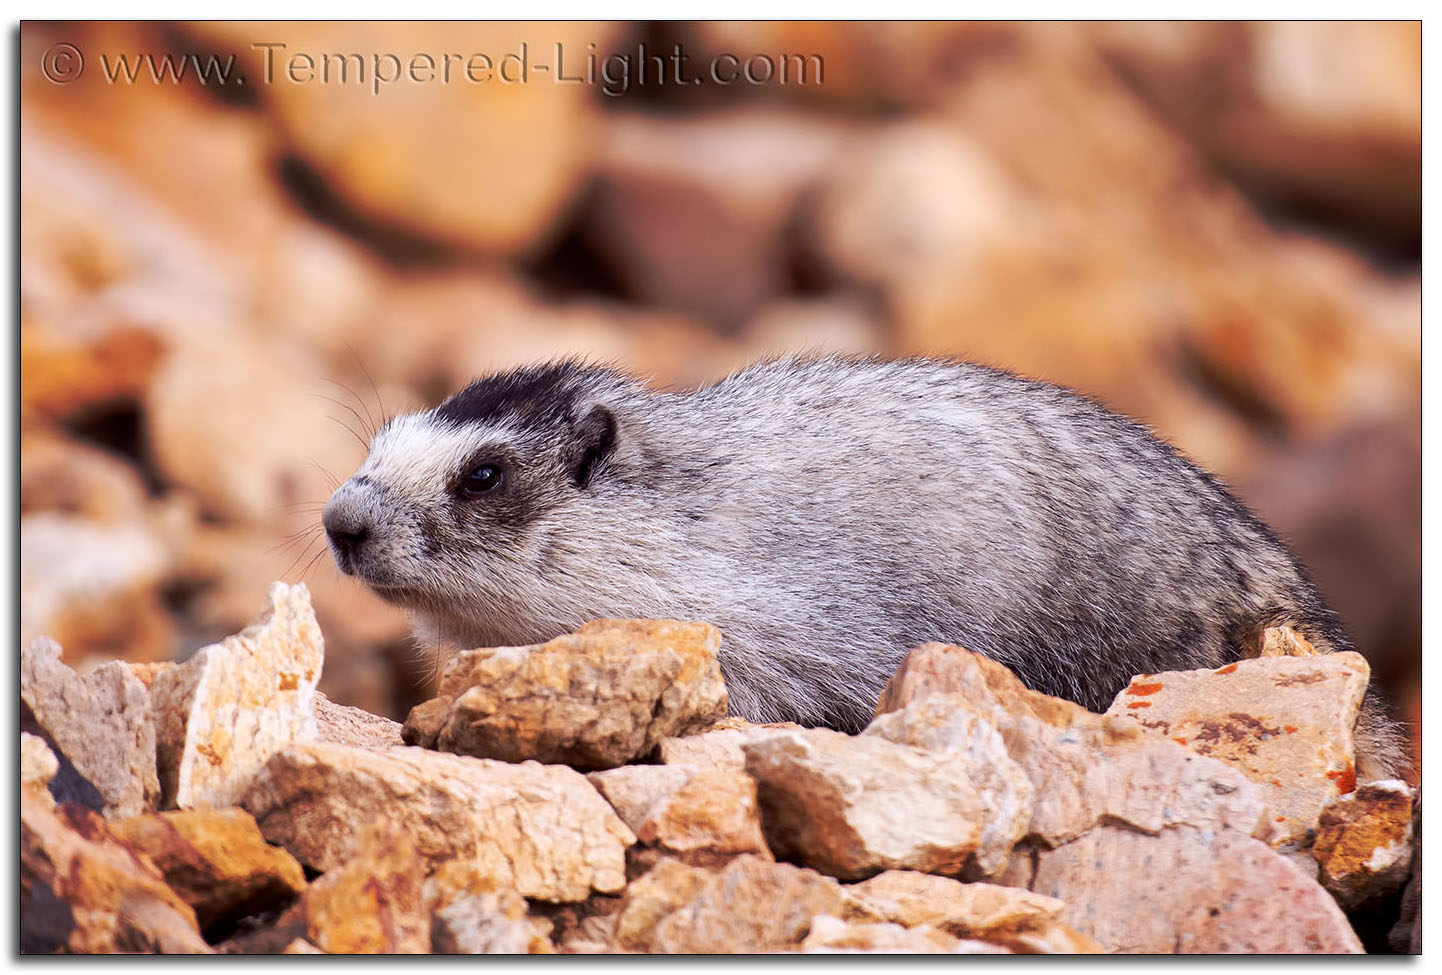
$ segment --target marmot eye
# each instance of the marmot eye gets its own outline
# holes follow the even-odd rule
[[[473,496],[491,492],[500,487],[504,479],[504,474],[502,468],[493,464],[484,464],[476,468],[462,480],[460,487],[462,493],[469,496]]]

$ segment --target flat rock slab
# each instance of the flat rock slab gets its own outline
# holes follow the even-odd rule
[[[588,769],[614,768],[650,752],[662,739],[708,728],[726,713],[726,692],[717,655],[721,633],[710,624],[639,620],[596,620],[569,634],[540,645],[469,650],[452,657],[443,672],[438,697],[412,710],[403,732],[407,743],[467,755],[515,762],[533,760]]]
[[[1034,798],[1026,835],[1046,846],[1059,846],[1104,822],[1122,822],[1149,833],[1182,823],[1208,829],[1232,828],[1246,834],[1272,835],[1260,787],[1230,765],[1201,756],[1171,740],[1150,736],[1132,719],[1098,715],[1070,702],[1030,690],[1004,666],[982,655],[955,646],[932,643],[912,649],[884,690],[878,704],[878,717],[904,710],[936,694],[957,698],[946,706],[969,711],[998,731],[1009,755],[1031,780]]]
[[[1061,918],[1111,951],[1125,953],[1247,953],[1252,954],[1359,953],[1363,950],[1344,914],[1320,885],[1264,843],[1230,830],[1214,832],[1181,825],[1151,836],[1122,827],[1102,826],[1054,850],[1039,851],[1029,888],[1067,904]]]
[[[744,743],[748,773],[756,780],[767,841],[778,856],[793,858],[840,879],[861,879],[887,869],[914,869],[929,872],[957,874],[981,840],[982,824],[988,814],[961,764],[946,755],[888,741],[880,736],[851,736],[823,729],[775,730]]]
[[[292,745],[273,756],[240,801],[255,816],[266,838],[288,850],[308,867],[325,872],[344,864],[353,854],[363,825],[385,818],[401,825],[431,868],[453,857],[472,858],[499,880],[513,885],[526,897],[552,901],[580,901],[594,891],[615,892],[625,886],[625,850],[636,838],[583,776],[567,767],[533,763],[511,764],[404,747],[381,751],[330,744]]]
[[[985,883],[962,883],[952,879],[910,871],[888,871],[860,883],[843,887],[846,904],[844,918],[851,921],[892,922],[908,927],[927,926],[963,939],[981,940],[1013,950],[1030,953],[1095,953],[1103,950],[1094,940],[1060,922],[1065,905],[1062,901],[1021,888]]]
[[[82,677],[61,661],[61,647],[49,638],[38,637],[21,650],[20,681],[22,708],[34,722],[33,730],[54,748],[63,799],[94,806],[108,818],[124,818],[153,808],[161,795],[156,766],[156,734],[149,715],[147,691],[123,663],[111,660]]]
[[[362,709],[334,703],[318,690],[315,695],[314,710],[318,730],[317,741],[382,749],[404,744],[401,733],[402,725],[398,722],[369,712]]]
[[[1238,769],[1262,788],[1263,798],[1275,817],[1274,844],[1294,848],[1307,845],[1326,801],[1355,787],[1353,729],[1370,674],[1366,660],[1352,651],[1308,656],[1274,655],[1238,661],[1216,669],[1174,672],[1138,676],[1117,696],[1107,715],[1134,721],[1154,737],[1173,740],[1202,755],[1222,761]]]
[[[103,953],[128,952],[207,953],[211,950],[200,936],[194,912],[165,882],[155,865],[114,836],[98,813],[68,803],[53,810],[30,790],[20,789],[20,919],[19,950],[23,953]]]
[[[167,805],[189,808],[233,806],[269,757],[292,742],[313,740],[318,733],[312,705],[323,662],[323,640],[305,585],[272,584],[265,607],[254,623],[238,634],[202,649],[187,661],[156,674],[149,693],[155,722],[159,769]]]

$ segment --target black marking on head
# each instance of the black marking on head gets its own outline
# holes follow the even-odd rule
[[[478,379],[453,395],[433,410],[435,420],[456,425],[492,421],[503,418],[514,418],[524,425],[552,425],[561,423],[574,413],[578,400],[599,377],[612,375],[608,370],[573,360],[522,367]]]
[[[583,489],[587,487],[597,466],[614,451],[617,439],[617,420],[609,409],[599,405],[594,407],[583,417],[575,423],[570,440],[564,452],[564,459],[576,487]]]

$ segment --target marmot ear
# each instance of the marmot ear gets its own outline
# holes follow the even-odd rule
[[[614,451],[617,440],[617,422],[613,413],[605,406],[595,405],[573,425],[570,442],[563,454],[563,459],[569,469],[575,486],[584,489],[589,485],[595,468]]]

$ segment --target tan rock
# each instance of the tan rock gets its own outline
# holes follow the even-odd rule
[[[596,620],[569,635],[536,646],[470,650],[457,655],[445,665],[438,700],[450,699],[450,714],[440,723],[440,705],[424,704],[404,732],[406,742],[469,755],[513,761],[532,759],[590,769],[615,767],[650,752],[662,738],[705,728],[725,714],[726,694],[717,656],[721,634],[709,624],[668,621]]]
[[[31,791],[48,807],[54,808],[54,800],[49,791],[49,784],[59,770],[59,762],[41,737],[22,731],[20,746],[20,776],[21,786]]]
[[[878,736],[854,737],[820,728],[797,731],[778,730],[744,743],[748,773],[756,780],[767,841],[778,855],[797,858],[826,873],[844,879],[859,879],[886,869],[912,869],[941,873],[957,873],[980,841],[983,820],[987,814],[965,772],[949,756],[894,743]]]
[[[359,829],[352,859],[326,873],[306,888],[301,900],[309,941],[328,954],[372,954],[429,953],[431,946],[431,921],[423,893],[425,865],[403,827],[394,822],[378,820]]]
[[[91,655],[154,661],[173,651],[175,628],[160,602],[159,587],[169,568],[169,557],[161,538],[144,522],[107,523],[52,510],[25,515],[20,522],[19,606],[21,643],[27,643],[41,635],[52,638],[69,649],[71,660]]]
[[[79,517],[92,521],[111,524],[144,518],[148,493],[139,471],[116,454],[45,430],[23,430],[20,443],[19,488],[22,515],[45,510]]]
[[[821,914],[839,915],[842,904],[840,884],[814,871],[749,856],[739,856],[718,873],[665,861],[627,888],[617,926],[617,945],[628,949],[664,953],[747,953],[795,950],[809,932],[813,916]]]
[[[844,128],[822,118],[762,106],[672,118],[638,113],[617,113],[607,119],[598,162],[596,197],[588,229],[631,293],[648,303],[732,327],[788,286],[794,215],[804,194],[815,185],[845,141]],[[765,167],[750,164],[758,158],[769,160]]]
[[[147,710],[147,693],[122,662],[114,661],[99,666],[82,679],[61,661],[61,648],[53,640],[39,638],[23,647],[20,663],[21,704],[63,757],[62,768],[68,764],[92,788],[100,810],[109,818],[122,818],[152,808],[160,795],[155,760],[156,737]]]
[[[400,824],[431,867],[454,857],[471,858],[490,876],[515,886],[527,898],[561,901],[584,899],[593,890],[615,893],[625,885],[624,853],[635,837],[581,775],[565,767],[524,763],[516,765],[403,747],[380,751],[330,744],[293,745],[274,755],[239,803],[254,814],[268,840],[286,848],[305,865],[323,871],[334,869],[352,857],[360,827],[382,817]]]
[[[704,866],[715,866],[741,854],[753,854],[765,859],[773,858],[762,833],[755,780],[743,772],[720,770],[701,770],[683,784],[657,801],[636,832],[640,842],[689,863]]]
[[[818,915],[813,918],[810,930],[799,947],[800,951],[810,953],[852,952],[879,953],[957,953],[961,948],[961,942],[955,937],[926,925],[910,927],[889,923],[848,922],[830,915]]]
[[[1288,656],[1301,657],[1314,656],[1318,653],[1311,643],[1290,627],[1268,627],[1254,634],[1243,646],[1243,656],[1250,658],[1276,656]]]
[[[1383,780],[1362,785],[1351,793],[1330,799],[1322,808],[1311,853],[1321,867],[1321,881],[1344,909],[1350,909],[1396,890],[1407,880],[1411,869],[1413,846],[1413,791],[1399,780]]]
[[[365,221],[398,226],[412,235],[501,255],[524,250],[543,237],[585,175],[591,158],[595,104],[590,85],[558,83],[537,71],[522,80],[523,63],[573,75],[584,71],[587,56],[605,57],[615,28],[599,23],[410,24],[402,28],[371,23],[282,23],[238,25],[212,23],[190,27],[244,62],[253,87],[260,90],[292,148],[321,174],[327,186]],[[441,52],[479,52],[468,62]],[[258,35],[277,47],[256,47]]]
[[[20,789],[20,953],[77,953],[150,952],[207,954],[210,950],[198,932],[194,913],[165,883],[155,865],[115,838],[99,815],[69,803],[52,810],[29,789]]]
[[[425,880],[425,899],[432,914],[432,940],[435,952],[449,954],[533,954],[554,952],[549,936],[551,924],[546,920],[529,916],[527,902],[514,888],[478,869],[474,861],[456,859],[444,862]]]
[[[612,806],[629,829],[638,833],[651,811],[665,798],[679,789],[699,771],[696,767],[684,765],[630,765],[589,773],[586,778]]]
[[[207,929],[219,920],[237,918],[285,904],[305,888],[305,875],[299,863],[285,851],[267,844],[251,815],[234,807],[215,810],[179,811],[145,814],[118,821],[111,828],[118,838],[145,855],[158,867],[167,884],[193,909],[201,929]]]
[[[1067,841],[1103,822],[1121,822],[1148,833],[1184,823],[1206,829],[1224,828],[1270,836],[1272,827],[1261,799],[1261,788],[1236,769],[1167,740],[1150,738],[1131,720],[1097,715],[1071,702],[1030,691],[1007,668],[979,654],[943,644],[925,644],[909,653],[880,696],[878,714],[891,712],[935,694],[959,695],[969,709],[999,731],[1012,760],[1022,767],[1033,784],[1035,798],[1027,834],[1050,847]]]
[[[1004,740],[994,727],[968,708],[965,698],[954,695],[934,694],[877,718],[862,734],[879,736],[897,743],[948,755],[972,782],[985,812],[979,845],[972,855],[975,871],[984,876],[995,874],[1007,865],[1013,845],[1027,833],[1033,813],[1033,787],[1024,770],[1009,758]]]
[[[965,884],[946,878],[909,871],[887,871],[863,882],[842,888],[847,901],[843,919],[871,922],[893,922],[909,927],[928,926],[966,940],[981,940],[1022,953],[1094,953],[1102,950],[1094,940],[1059,922],[1066,905],[1062,901],[1019,888],[985,883]]]
[[[317,740],[330,743],[380,749],[403,745],[400,723],[360,709],[334,703],[318,690],[315,697],[314,712],[317,723]]]
[[[1148,103],[1250,188],[1286,203],[1322,207],[1355,229],[1407,238],[1420,227],[1421,49],[1420,23],[1392,22],[1115,23],[1094,25],[1102,50],[1147,97]]]
[[[1056,849],[1038,851],[1030,889],[1066,902],[1062,920],[1117,953],[1351,953],[1363,950],[1343,913],[1316,882],[1265,844],[1233,830],[1210,831],[1182,825],[1149,835],[1118,826],[1101,826]]]
[[[800,729],[800,725],[789,723],[752,724],[741,719],[729,717],[709,730],[683,737],[667,737],[658,744],[657,755],[664,764],[706,768],[744,770],[746,761],[742,744],[758,733],[764,733],[769,729],[787,728]]]
[[[1275,843],[1294,847],[1306,845],[1325,801],[1355,788],[1353,729],[1370,673],[1365,659],[1352,651],[1306,657],[1272,656],[1240,661],[1215,669],[1138,676],[1117,697],[1106,715],[1122,720],[1132,720],[1154,737],[1170,739],[1208,757],[1227,762],[1261,787],[1263,797],[1276,819]]]
[[[158,761],[167,804],[190,809],[233,805],[271,755],[292,742],[313,740],[318,732],[312,704],[324,657],[323,639],[304,584],[274,583],[268,593],[265,607],[250,628],[202,649],[184,663],[158,674],[150,688],[151,708],[155,718]]]
[[[626,887],[613,931],[614,942],[622,950],[643,952],[652,950],[657,926],[667,917],[692,901],[711,881],[711,872],[701,868],[690,866],[677,859],[665,858],[656,863],[651,869]]]

